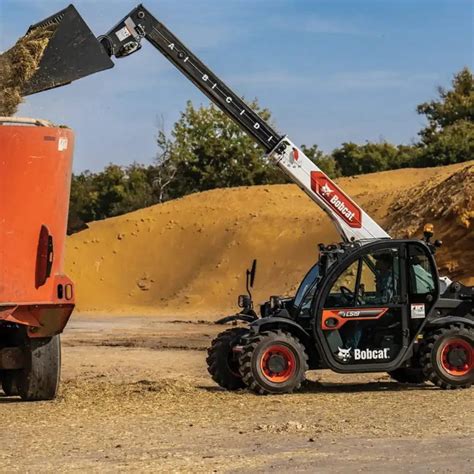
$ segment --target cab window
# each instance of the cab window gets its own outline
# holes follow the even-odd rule
[[[312,292],[314,295],[314,284],[319,275],[319,264],[315,264],[306,275],[301,284],[295,296],[294,303],[294,307],[299,307],[308,291],[312,286],[313,288]]]
[[[435,290],[435,283],[430,260],[422,248],[418,246],[410,245],[409,250],[409,275],[410,293],[413,295],[425,295],[431,293]]]
[[[341,274],[333,285],[326,299],[324,308],[339,307],[346,307],[370,305],[376,305],[397,304],[400,299],[400,283],[399,254],[398,249],[384,249],[379,251],[374,251],[363,256],[349,265]]]
[[[332,286],[327,296],[320,317],[324,337],[335,360],[340,363],[349,365],[374,364],[388,363],[397,357],[403,346],[403,307],[401,303],[400,252],[398,247],[370,251],[347,265]]]

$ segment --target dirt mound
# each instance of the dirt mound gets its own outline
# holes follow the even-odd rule
[[[471,267],[474,255],[474,234],[472,228],[472,222],[474,218],[474,164],[463,168],[437,183],[428,182],[422,187],[414,190],[413,194],[404,196],[390,208],[393,213],[388,226],[390,234],[397,237],[410,237],[421,235],[424,224],[428,222],[435,222],[436,235],[443,237],[443,245],[437,254],[437,260],[441,273],[448,274],[453,278],[466,278],[472,285],[474,281],[473,271]]]
[[[0,55],[0,116],[11,116],[16,112],[19,105],[22,101],[21,91],[24,85],[29,81],[36,71],[46,48],[56,28],[55,25],[45,27],[36,29],[18,40],[12,48]]]
[[[273,294],[291,294],[317,257],[317,243],[338,241],[339,237],[329,219],[299,188],[293,185],[275,185],[213,190],[144,209],[119,217],[91,223],[90,228],[67,239],[67,272],[77,284],[78,311],[106,312],[129,314],[158,314],[171,318],[178,316],[211,319],[217,315],[235,311],[237,295],[245,291],[245,269],[254,257],[259,260],[254,295],[257,302]],[[436,238],[443,239],[447,244],[440,255],[442,265],[454,272],[451,276],[465,280],[473,277],[469,263],[473,259],[472,229],[463,225],[472,210],[472,162],[440,168],[399,170],[341,179],[337,182],[376,220],[397,234],[418,232],[426,219],[435,225]]]

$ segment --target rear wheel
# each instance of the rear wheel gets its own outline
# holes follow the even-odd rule
[[[6,396],[17,396],[18,394],[17,382],[18,370],[6,370],[2,372],[1,378],[2,384],[2,388]]]
[[[444,389],[469,388],[474,381],[474,330],[459,324],[441,328],[426,335],[420,350],[421,363],[424,374],[428,380],[432,381],[436,385]]]
[[[206,360],[208,367],[208,371],[215,382],[222,387],[231,390],[238,390],[246,386],[242,379],[239,370],[239,365],[237,356],[233,351],[234,347],[240,342],[241,337],[248,333],[248,330],[244,328],[231,328],[221,333],[212,341],[211,346],[208,350],[208,356]]]
[[[60,376],[61,356],[60,335],[49,338],[28,339],[26,348],[27,358],[27,367],[19,372],[17,379],[17,385],[19,393],[22,399],[27,401],[42,400],[50,400],[55,398],[59,384]]]
[[[279,330],[265,332],[251,337],[243,348],[239,360],[241,377],[249,389],[259,394],[273,394],[290,393],[300,388],[301,384],[305,377],[305,373],[308,369],[308,357],[304,347],[299,340],[288,333]]]
[[[420,384],[426,381],[426,377],[421,368],[400,368],[393,371],[389,372],[390,377],[396,381],[400,383],[416,384]]]

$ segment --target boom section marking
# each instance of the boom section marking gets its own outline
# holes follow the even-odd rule
[[[165,26],[141,5],[140,5],[110,31],[105,36],[112,45],[112,53],[120,58],[120,50],[133,41],[140,42],[141,38],[145,38],[169,60],[214,103],[260,144],[269,153],[281,140],[282,136],[278,133],[257,114],[200,60]]]

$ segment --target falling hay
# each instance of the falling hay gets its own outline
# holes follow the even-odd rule
[[[56,24],[45,27],[37,28],[18,40],[17,42],[11,49],[0,55],[0,116],[10,116],[16,113],[18,106],[23,101],[21,93],[24,86],[33,76],[37,70],[45,50],[56,28]]]

